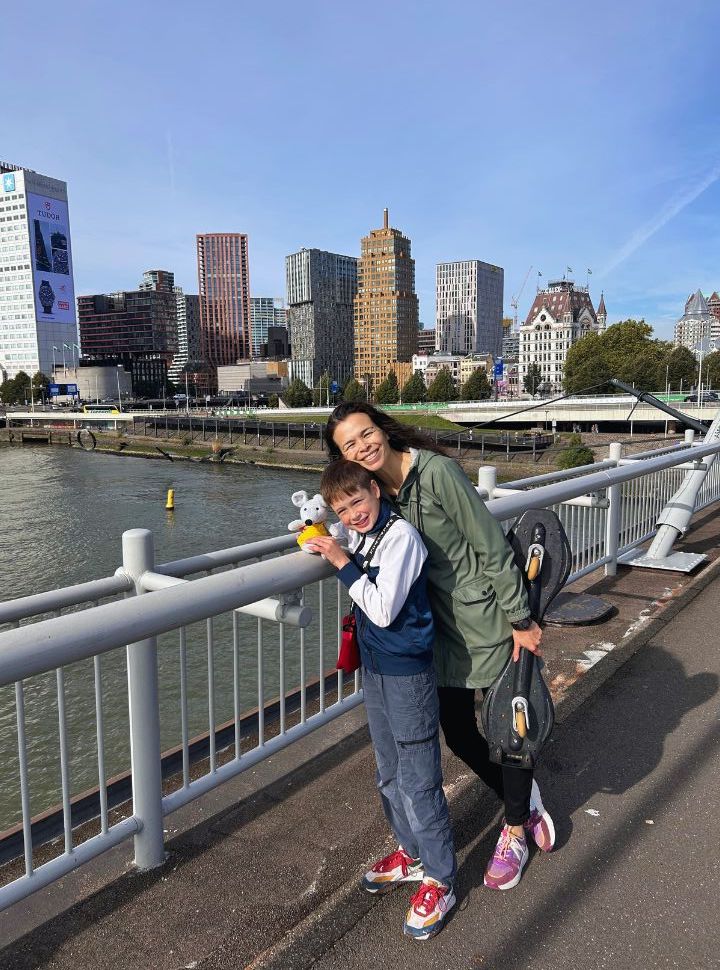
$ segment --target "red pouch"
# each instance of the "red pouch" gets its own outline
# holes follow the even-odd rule
[[[356,620],[354,611],[342,618],[342,628],[340,648],[336,668],[346,674],[351,674],[359,668],[361,663],[356,628]]]

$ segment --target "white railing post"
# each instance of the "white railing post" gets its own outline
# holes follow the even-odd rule
[[[136,866],[141,869],[152,868],[164,863],[163,818],[161,774],[161,759],[157,651],[157,637],[153,637],[127,645],[127,653],[133,811],[141,826],[134,838]],[[145,592],[140,581],[143,573],[154,570],[154,549],[152,532],[144,529],[132,529],[122,535],[123,569],[135,584],[134,592],[126,595],[140,595]]]
[[[608,506],[606,520],[606,533],[605,554],[609,559],[605,566],[604,571],[606,576],[613,576],[617,574],[617,556],[619,545],[619,536],[621,513],[621,499],[622,485],[611,485],[607,489]],[[618,463],[622,455],[622,445],[618,443],[610,443],[609,448],[608,459]]]
[[[478,470],[478,488],[486,493],[488,501],[495,497],[495,491],[497,483],[497,467],[493,465],[481,465]]]

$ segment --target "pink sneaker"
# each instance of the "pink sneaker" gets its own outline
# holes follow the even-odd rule
[[[533,779],[530,803],[530,817],[524,824],[525,831],[529,834],[539,849],[544,852],[549,852],[553,849],[555,842],[555,830],[552,818],[544,808],[537,783]]]
[[[484,885],[489,888],[499,890],[508,890],[517,885],[520,879],[529,854],[525,837],[513,835],[508,824],[504,824],[493,855],[486,869],[484,877]]]

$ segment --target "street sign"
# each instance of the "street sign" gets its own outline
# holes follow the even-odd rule
[[[340,388],[339,384],[335,381],[332,381],[330,385],[330,391],[332,394],[336,394],[339,390]]]
[[[502,359],[500,359],[495,362],[494,367],[494,376],[495,380],[502,380],[503,376],[504,368],[504,364]]]

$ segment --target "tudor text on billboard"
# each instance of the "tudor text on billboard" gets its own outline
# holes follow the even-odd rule
[[[36,316],[37,321],[75,323],[75,308],[69,226],[68,207],[66,202],[28,192],[28,211]]]

